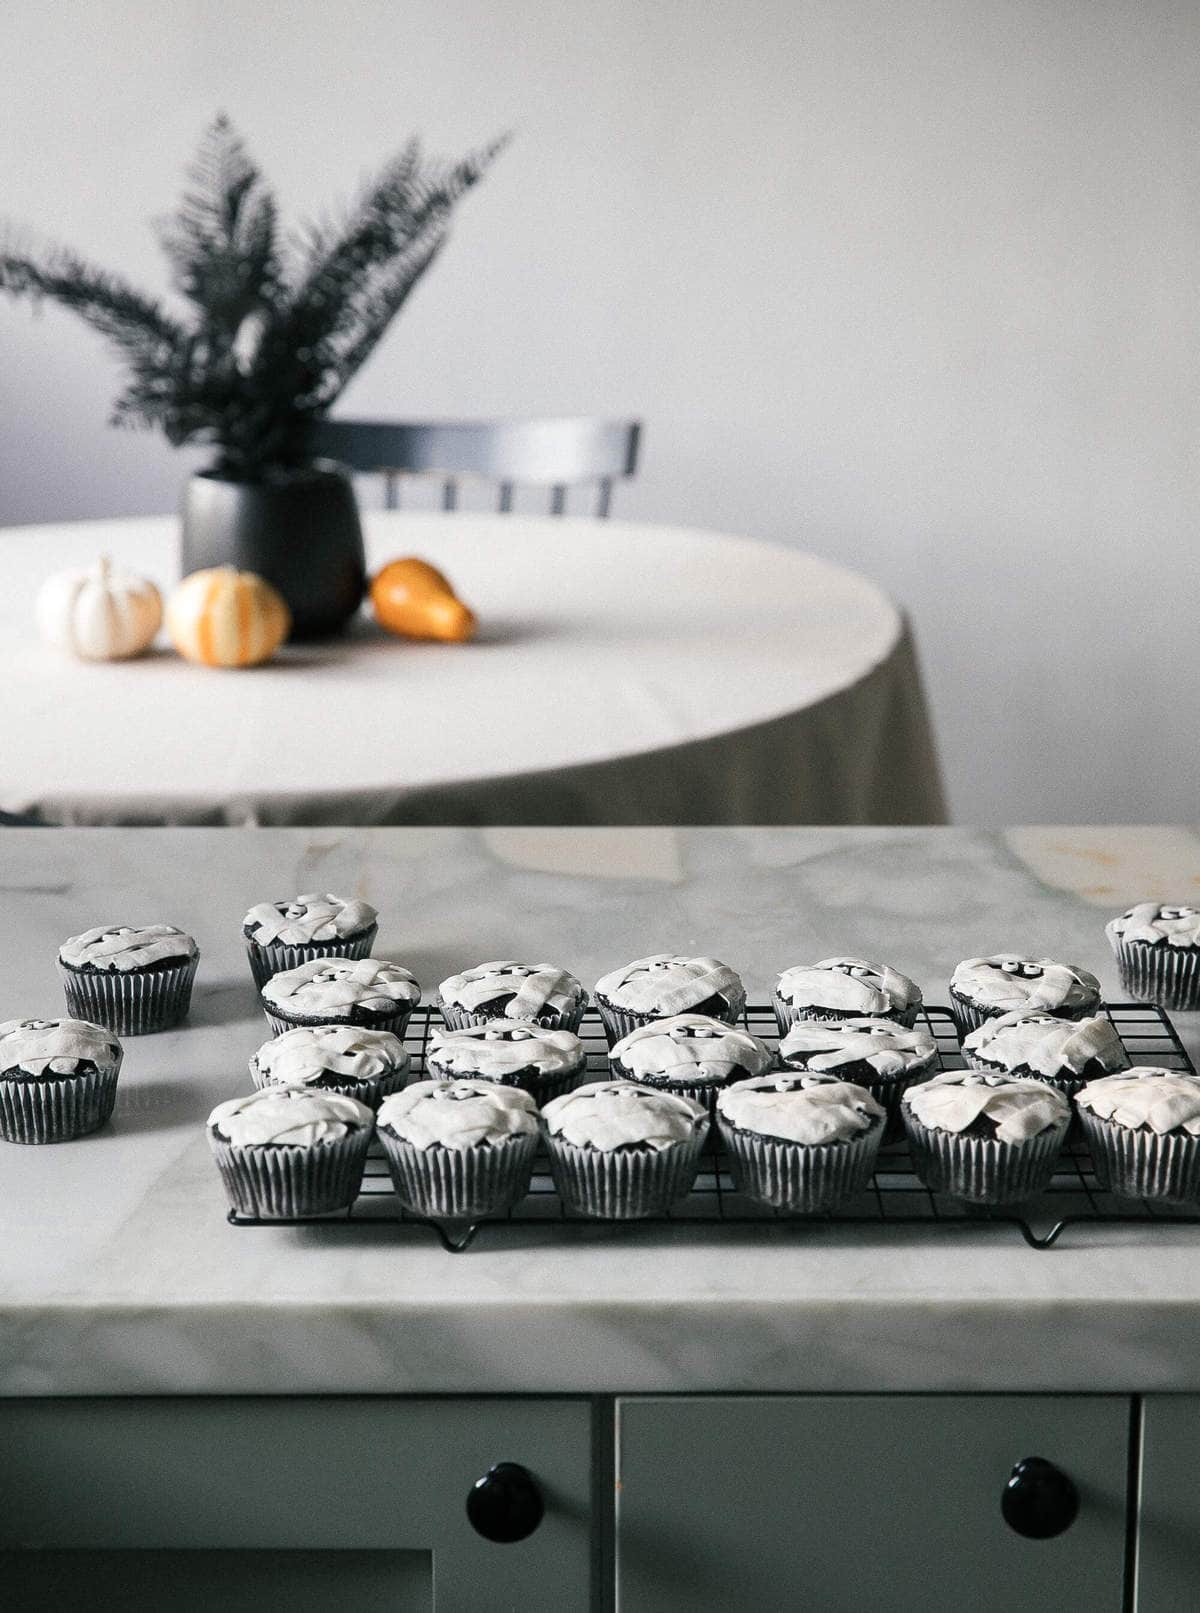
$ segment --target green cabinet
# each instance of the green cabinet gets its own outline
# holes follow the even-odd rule
[[[1143,1400],[1140,1448],[1140,1488],[1136,1563],[1137,1613],[1175,1613],[1200,1607],[1200,1395],[1150,1395]]]

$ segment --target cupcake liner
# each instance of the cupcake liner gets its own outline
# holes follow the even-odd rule
[[[546,1139],[553,1182],[565,1208],[596,1219],[633,1219],[666,1215],[674,1203],[687,1195],[695,1179],[709,1127],[702,1121],[693,1135],[661,1150],[646,1148],[608,1151],[574,1145],[549,1133]]]
[[[210,1128],[209,1141],[232,1209],[243,1215],[264,1219],[286,1219],[319,1215],[350,1207],[359,1192],[371,1131],[366,1125],[338,1139],[305,1146],[284,1144],[236,1147]]]
[[[316,1093],[337,1093],[357,1100],[376,1111],[383,1098],[403,1088],[407,1081],[408,1071],[406,1067],[379,1076],[356,1080],[348,1078],[341,1081],[310,1084],[310,1090]],[[255,1090],[262,1090],[274,1084],[264,1077],[258,1067],[256,1059],[251,1058],[249,1065],[249,1071]]]
[[[372,1015],[369,1020],[342,1016],[299,1016],[293,1019],[284,1017],[263,1002],[263,1011],[273,1034],[277,1036],[299,1027],[334,1026],[367,1028],[391,1032],[402,1039],[415,1004],[410,1004],[391,1014]]]
[[[416,1214],[432,1220],[470,1220],[507,1210],[527,1192],[539,1141],[537,1133],[517,1134],[495,1144],[459,1150],[436,1145],[423,1149],[392,1134],[385,1126],[377,1133],[386,1157],[395,1193],[404,1207]]]
[[[657,1013],[638,1013],[617,1008],[601,1001],[598,997],[594,1004],[602,1020],[610,1047],[634,1030],[654,1022],[662,1016]],[[745,1006],[746,998],[743,990],[729,1005],[724,1012],[710,1016],[724,1023],[736,1025],[740,1022]]]
[[[274,974],[295,968],[316,958],[337,957],[360,959],[369,957],[378,932],[378,923],[372,923],[369,928],[354,936],[326,942],[311,942],[298,945],[275,942],[262,944],[246,936],[246,949],[251,972],[257,987],[261,988]]]
[[[1069,1125],[1067,1118],[1028,1142],[1017,1144],[941,1131],[926,1127],[906,1108],[902,1115],[915,1172],[926,1188],[974,1204],[992,1206],[1018,1203],[1038,1195],[1048,1186]]]
[[[445,1025],[452,1030],[459,1030],[504,1020],[504,1014],[483,1014],[463,1008],[459,1005],[447,1004],[439,997],[438,1008]],[[548,1012],[535,1017],[535,1023],[549,1030],[567,1030],[578,1033],[587,1005],[587,998],[585,994],[574,1009],[567,1013]]]
[[[15,1079],[10,1076],[0,1077],[0,1137],[9,1142],[24,1144],[50,1144],[68,1141],[95,1131],[109,1119],[114,1109],[120,1064],[119,1058],[115,1063],[85,1074],[37,1079]]]
[[[774,1208],[795,1214],[819,1214],[833,1209],[869,1186],[885,1126],[880,1120],[859,1137],[835,1143],[807,1145],[753,1133],[721,1121],[719,1130],[729,1156],[737,1190]]]
[[[1129,997],[1136,1001],[1154,1003],[1165,1008],[1183,1011],[1200,1009],[1200,947],[1177,948],[1163,943],[1127,943],[1118,937],[1114,946],[1122,988]]]
[[[1200,1138],[1186,1133],[1159,1134],[1126,1128],[1100,1118],[1086,1108],[1078,1111],[1100,1185],[1123,1197],[1193,1205],[1200,1202]]]
[[[795,1024],[800,1022],[836,1024],[852,1018],[870,1017],[887,1020],[909,1030],[915,1027],[922,1005],[919,1001],[902,1012],[896,1011],[867,1015],[854,1012],[835,1013],[797,1005],[780,996],[778,992],[772,992],[771,1000],[781,1038]]]
[[[145,970],[76,970],[58,963],[70,1016],[98,1024],[122,1036],[156,1033],[174,1027],[185,1018],[189,1010],[198,957],[184,958],[168,967]]]

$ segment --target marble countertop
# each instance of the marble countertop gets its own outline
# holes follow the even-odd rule
[[[898,965],[937,1003],[958,958],[1010,947],[1063,956],[1092,967],[1117,994],[1103,921],[1136,898],[1194,898],[1200,890],[1200,831],[1163,828],[964,829],[0,831],[0,884],[4,899],[0,1018],[62,1012],[54,958],[62,938],[96,922],[175,922],[195,933],[203,954],[191,1024],[175,1033],[129,1040],[115,1120],[94,1137],[47,1149],[0,1144],[0,1393],[7,1395],[259,1392],[585,1392],[726,1390],[1200,1390],[1200,1229],[1087,1228],[1049,1254],[1031,1251],[1002,1229],[796,1228],[576,1229],[550,1246],[535,1228],[494,1229],[465,1255],[447,1256],[422,1229],[337,1226],[231,1229],[202,1128],[213,1104],[247,1089],[246,1059],[266,1036],[241,947],[240,918],[251,902],[315,888],[368,896],[381,910],[380,952],[408,964],[429,992],[452,968],[496,956],[547,956],[591,980],[626,958],[669,948],[723,955],[761,998],[780,966],[813,956],[859,953]],[[1200,1015],[1176,1019],[1196,1058]]]

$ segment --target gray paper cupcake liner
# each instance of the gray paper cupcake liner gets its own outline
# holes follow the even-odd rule
[[[378,923],[372,923],[368,929],[353,937],[325,942],[311,942],[300,945],[286,944],[278,941],[265,944],[246,938],[246,949],[251,972],[257,987],[261,988],[274,974],[290,970],[316,958],[342,957],[356,960],[369,957],[378,932]]]
[[[369,1023],[353,1017],[331,1015],[327,1017],[300,1015],[295,1018],[287,1018],[275,1011],[264,1000],[262,1004],[265,1017],[274,1035],[278,1036],[300,1027],[333,1027],[366,1028],[391,1032],[402,1039],[415,1004],[406,1005],[402,1010],[392,1014],[372,1016]]]
[[[394,1189],[402,1205],[413,1213],[432,1220],[469,1220],[507,1210],[527,1192],[539,1141],[537,1133],[516,1134],[497,1143],[458,1150],[438,1145],[423,1149],[394,1135],[384,1126],[377,1134],[384,1150]]]
[[[608,1220],[638,1219],[666,1214],[674,1203],[686,1196],[694,1182],[708,1129],[707,1122],[700,1122],[694,1135],[660,1150],[647,1148],[607,1151],[576,1146],[549,1133],[546,1137],[553,1183],[566,1208],[589,1217]]]
[[[602,1002],[597,998],[594,1004],[602,1020],[610,1047],[634,1030],[654,1022],[663,1016],[657,1013],[637,1013],[617,1008]],[[722,1022],[734,1025],[740,1024],[746,1001],[745,994],[743,990],[729,1005],[726,1011],[710,1016]],[[692,1012],[695,1010],[681,1010],[681,1012]]]
[[[405,1087],[408,1075],[407,1066],[402,1069],[388,1072],[380,1076],[355,1081],[350,1079],[312,1084],[310,1088],[314,1093],[337,1093],[357,1100],[376,1111],[383,1098]],[[253,1085],[259,1091],[275,1083],[270,1082],[259,1069],[256,1057],[249,1061],[249,1071]]]
[[[179,1024],[188,1014],[199,958],[191,956],[166,968],[147,970],[74,970],[59,962],[68,1012],[72,1017],[96,1023],[124,1037],[165,1031]]]
[[[35,1079],[16,1079],[10,1076],[0,1077],[0,1137],[9,1142],[24,1144],[50,1144],[68,1141],[95,1131],[109,1119],[114,1109],[121,1059],[86,1074]]]
[[[829,1144],[808,1145],[753,1133],[721,1121],[720,1132],[730,1159],[735,1185],[741,1193],[791,1214],[819,1214],[831,1210],[868,1187],[885,1127],[881,1119],[857,1138]]]
[[[347,1208],[359,1194],[371,1131],[366,1125],[338,1139],[309,1145],[270,1145],[236,1146],[209,1128],[209,1140],[231,1207],[240,1214],[263,1219],[286,1219],[319,1215]]]
[[[505,1020],[504,1014],[481,1014],[453,1004],[447,1004],[439,997],[438,1008],[445,1025],[452,1030],[459,1030]],[[549,1013],[536,1017],[535,1022],[549,1030],[567,1030],[578,1033],[589,1000],[585,992],[577,1006],[567,1013]]]
[[[1123,1197],[1193,1205],[1200,1202],[1200,1138],[1183,1132],[1159,1134],[1126,1128],[1099,1117],[1084,1107],[1079,1114],[1099,1185]]]
[[[918,1003],[912,1005],[902,1013],[895,1011],[873,1015],[857,1014],[835,1014],[794,1004],[780,996],[778,992],[772,992],[771,1000],[781,1038],[794,1024],[802,1022],[811,1023],[837,1024],[848,1018],[873,1017],[891,1021],[904,1028],[911,1029],[915,1027],[922,1005]]]
[[[1127,943],[1117,937],[1114,947],[1123,991],[1133,1000],[1154,1003],[1164,1008],[1184,1011],[1200,1009],[1200,947],[1181,948],[1165,944]]]
[[[940,1131],[923,1125],[907,1107],[902,1111],[915,1173],[926,1188],[976,1205],[997,1206],[1022,1202],[1039,1194],[1048,1186],[1069,1125],[1067,1118],[1025,1143],[1013,1143]]]

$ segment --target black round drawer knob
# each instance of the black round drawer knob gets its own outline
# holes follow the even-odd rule
[[[1027,1457],[1016,1464],[1002,1494],[1001,1509],[1005,1522],[1017,1533],[1030,1539],[1048,1539],[1063,1533],[1074,1521],[1079,1511],[1079,1494],[1071,1478],[1049,1461],[1039,1457]]]
[[[544,1502],[533,1476],[520,1464],[504,1462],[493,1465],[475,1484],[467,1496],[466,1508],[469,1521],[478,1534],[495,1543],[512,1543],[525,1539],[537,1529],[544,1515]]]

